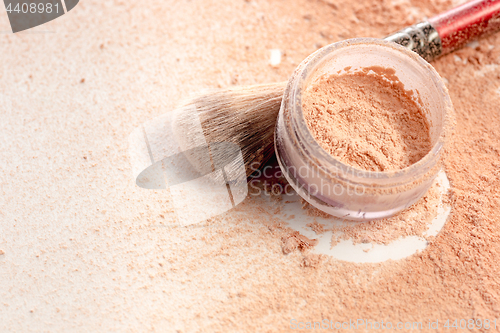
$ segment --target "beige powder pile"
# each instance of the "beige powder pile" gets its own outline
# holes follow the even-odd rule
[[[430,151],[431,145],[428,123],[422,111],[412,98],[412,92],[406,91],[399,80],[394,75],[394,69],[366,68],[360,72],[328,76],[323,77],[309,86],[303,94],[302,101],[303,112],[308,126],[313,136],[324,150],[345,163],[358,168],[371,171],[386,171],[402,169],[411,165],[418,161]]]

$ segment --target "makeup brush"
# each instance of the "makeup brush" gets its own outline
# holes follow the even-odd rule
[[[174,132],[180,146],[186,150],[192,147],[191,138],[196,136],[194,131],[199,131],[199,125],[192,120],[198,118],[207,144],[222,142],[231,142],[237,144],[241,149],[248,177],[274,154],[274,128],[287,82],[276,83],[238,87],[216,91],[198,97],[189,102],[187,106],[177,110],[174,122]],[[390,35],[384,39],[399,44],[417,53],[425,59],[431,61],[460,47],[477,38],[500,30],[500,0],[474,0],[427,20]],[[213,154],[224,154],[223,150],[211,151],[212,159],[227,160],[224,156],[213,156]],[[197,156],[187,156],[192,161]]]

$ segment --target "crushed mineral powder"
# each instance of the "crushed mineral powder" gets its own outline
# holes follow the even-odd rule
[[[434,184],[425,195],[418,201],[407,209],[392,217],[384,219],[365,222],[358,222],[346,221],[340,225],[325,226],[316,222],[307,225],[318,234],[328,231],[333,231],[331,243],[332,247],[342,240],[351,240],[354,244],[363,243],[388,244],[399,239],[410,236],[415,236],[423,238],[427,240],[432,240],[425,234],[437,213],[439,205],[442,201],[439,191],[438,184]],[[304,202],[303,207],[306,211],[306,215],[313,217],[335,220],[335,218],[325,214],[306,202]]]
[[[386,171],[402,169],[411,165],[418,161],[430,151],[431,145],[428,123],[420,107],[414,100],[413,92],[405,90],[403,84],[396,78],[394,69],[377,67],[368,67],[358,72],[335,75],[323,76],[306,89],[303,95],[302,104],[305,119],[313,136],[324,150],[341,161],[352,166],[369,171]]]
[[[283,252],[286,254],[293,252],[295,249],[299,249],[303,251],[307,250],[317,245],[318,241],[315,239],[311,239],[301,234],[297,230],[282,237],[283,245]]]
[[[311,228],[315,233],[319,235],[322,234],[328,230],[329,229],[325,229],[325,225],[317,222],[316,221],[311,223],[310,223],[306,225],[306,226]],[[313,208],[312,206],[309,207]]]

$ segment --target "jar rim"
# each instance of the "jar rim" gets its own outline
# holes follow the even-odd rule
[[[435,165],[435,158],[443,148],[451,124],[449,117],[453,109],[452,103],[445,84],[433,66],[416,53],[394,42],[373,38],[354,38],[331,44],[319,49],[308,57],[298,66],[287,88],[290,94],[284,94],[289,98],[291,109],[294,113],[291,118],[295,134],[299,132],[302,136],[299,141],[301,145],[306,145],[334,168],[342,170],[342,174],[363,174],[363,178],[386,180],[393,182],[400,181],[404,183],[411,182],[407,177],[418,178],[426,174]],[[304,78],[318,66],[326,57],[343,48],[356,46],[358,45],[375,45],[396,50],[404,54],[408,59],[428,72],[435,85],[439,89],[443,99],[445,113],[443,119],[443,127],[435,143],[427,154],[418,161],[402,169],[386,171],[371,171],[358,168],[342,162],[322,148],[312,135],[308,127],[302,111],[301,89]],[[300,78],[296,81],[293,78]]]

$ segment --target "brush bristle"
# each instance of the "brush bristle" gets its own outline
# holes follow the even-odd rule
[[[259,85],[239,87],[212,92],[195,98],[184,107],[178,111],[174,128],[181,147],[186,148],[191,148],[195,146],[198,137],[199,127],[196,123],[198,118],[207,143],[231,142],[237,144],[241,149],[248,177],[267,161],[274,152],[274,130],[282,99],[286,86],[286,82],[280,83]]]

